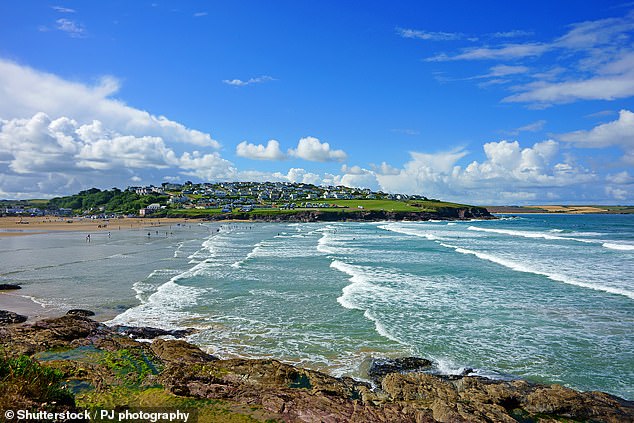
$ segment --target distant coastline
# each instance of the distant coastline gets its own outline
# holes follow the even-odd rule
[[[537,205],[533,206],[485,206],[490,213],[497,214],[634,214],[634,206],[608,206],[586,205]]]
[[[467,206],[440,208],[434,211],[350,210],[345,209],[327,210],[269,210],[264,213],[234,212],[233,213],[195,214],[174,210],[167,215],[161,217],[154,215],[143,217],[99,218],[81,217],[56,218],[43,216],[10,216],[0,217],[0,237],[28,235],[62,231],[69,231],[89,233],[106,232],[123,229],[143,229],[195,222],[214,221],[286,222],[324,222],[347,221],[383,221],[387,220],[404,221],[485,219],[495,219],[485,208]]]

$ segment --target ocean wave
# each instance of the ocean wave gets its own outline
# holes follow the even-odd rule
[[[378,334],[399,344],[405,344],[401,340],[391,334],[375,315],[369,310],[365,310],[364,315],[365,318],[375,323],[375,329]]]
[[[605,248],[606,248],[614,250],[627,251],[634,251],[634,245],[630,244],[618,243],[609,242],[611,243],[604,243],[601,245]]]
[[[184,286],[177,284],[176,277],[157,288],[156,292],[149,296],[146,302],[127,310],[110,320],[104,323],[108,325],[128,325],[149,326],[167,329],[177,329],[188,325],[183,322],[193,319],[203,317],[199,314],[184,311],[183,308],[196,304],[199,297],[210,290]]]
[[[541,270],[530,267],[524,264],[490,254],[471,250],[456,246],[443,243],[439,244],[443,246],[452,249],[459,253],[469,255],[473,255],[483,260],[486,260],[503,266],[515,271],[545,276],[552,280],[584,288],[625,296],[634,300],[634,292],[624,289],[603,285],[594,284],[578,280],[565,275]]]
[[[422,230],[403,226],[398,224],[390,223],[392,224],[382,225],[378,227],[385,230],[403,234],[425,238],[431,241],[440,241],[443,239],[435,235],[429,232],[429,231],[425,229]]]
[[[379,298],[394,298],[396,293],[393,289],[376,285],[371,282],[372,270],[365,267],[348,264],[338,260],[334,260],[329,266],[351,276],[349,279],[351,283],[342,289],[342,295],[337,298],[337,302],[346,309],[364,310],[364,317],[374,323],[376,332],[380,335],[397,343],[403,344],[403,342],[393,335],[389,331],[368,307],[368,305],[363,303],[363,298],[370,298],[374,299]]]
[[[247,261],[257,256],[260,250],[263,246],[264,244],[265,246],[264,241],[263,241],[256,243],[253,247],[253,248],[246,256],[246,257],[240,260],[236,261],[230,265],[233,268],[239,268]]]
[[[470,226],[466,229],[473,231],[492,233],[499,234],[522,237],[527,238],[538,238],[550,240],[556,240],[573,241],[585,243],[598,243],[594,240],[582,239],[578,238],[566,237],[554,235],[548,232],[526,231],[503,229],[485,228],[474,226]]]

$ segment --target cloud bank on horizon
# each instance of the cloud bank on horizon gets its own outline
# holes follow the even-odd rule
[[[103,188],[186,180],[213,181],[241,180],[302,182],[323,185],[342,185],[481,204],[576,203],[633,203],[634,195],[634,106],[629,102],[634,94],[634,11],[621,11],[619,16],[570,23],[551,39],[532,40],[538,31],[521,29],[475,34],[400,26],[382,35],[399,43],[419,43],[434,54],[406,59],[441,70],[428,73],[438,93],[455,84],[464,84],[482,92],[483,101],[490,101],[492,89],[495,107],[512,108],[521,116],[512,130],[497,122],[498,137],[473,135],[480,141],[468,145],[458,137],[452,142],[436,141],[422,129],[397,130],[386,127],[382,142],[319,136],[319,125],[309,125],[292,137],[274,134],[265,144],[249,141],[253,134],[240,136],[240,142],[214,139],[208,130],[195,129],[177,120],[128,105],[121,97],[125,97],[124,77],[103,76],[90,84],[0,56],[0,198],[41,198],[68,194],[95,186]],[[64,16],[34,32],[47,33],[42,28],[56,29],[77,43],[90,42],[89,28],[75,17],[82,12],[59,5],[51,10]],[[287,75],[276,79],[265,75],[248,79],[217,79],[218,85],[229,85],[227,96],[250,96],[249,90],[277,90],[293,77]],[[563,131],[556,130],[557,108],[567,108],[562,117],[576,114],[577,128]],[[451,63],[484,62],[480,67],[467,67],[467,76]],[[587,104],[592,113],[577,113],[573,104]],[[197,12],[189,17],[207,19],[207,12]],[[421,144],[391,141],[408,137]]]

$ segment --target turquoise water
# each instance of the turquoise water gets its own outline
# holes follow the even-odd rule
[[[119,244],[128,246],[132,258],[141,246],[153,249],[140,255],[132,276],[110,271],[109,279],[119,279],[110,296],[100,291],[106,305],[122,304],[129,308],[114,318],[111,323],[149,325],[169,328],[195,327],[201,330],[190,339],[213,353],[225,357],[272,357],[341,375],[361,376],[363,363],[368,357],[414,355],[435,359],[438,372],[450,373],[473,367],[477,374],[498,378],[521,377],[536,381],[557,383],[583,390],[602,390],[630,399],[634,398],[634,215],[526,215],[519,218],[505,217],[497,221],[288,224],[258,224],[206,225],[164,240],[121,239]],[[93,275],[113,268],[97,261],[91,263]],[[27,285],[31,276],[18,273]]]

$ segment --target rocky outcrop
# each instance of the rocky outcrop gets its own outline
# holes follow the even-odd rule
[[[21,286],[16,284],[0,284],[0,291],[7,290],[17,290],[21,289]]]
[[[9,311],[4,310],[0,310],[0,325],[4,325],[11,324],[22,323],[29,319],[25,316]]]
[[[0,344],[7,355],[40,353],[35,356],[64,373],[67,386],[90,386],[92,390],[88,397],[80,397],[79,404],[90,404],[87,399],[133,389],[134,395],[119,399],[130,405],[131,398],[166,398],[172,401],[183,398],[204,408],[214,404],[233,404],[231,410],[259,410],[258,418],[290,422],[519,422],[557,421],[580,422],[634,422],[634,403],[600,392],[579,392],[557,385],[533,384],[522,380],[496,381],[474,376],[441,377],[423,372],[432,362],[414,357],[374,360],[369,371],[377,382],[376,386],[348,378],[338,378],[316,371],[300,368],[271,359],[219,359],[182,340],[155,339],[151,345],[136,341],[101,324],[81,316],[65,316],[34,323],[0,328]],[[152,393],[144,397],[140,393],[147,389]]]
[[[134,327],[118,325],[111,327],[118,333],[136,339],[154,339],[163,336],[170,336],[176,338],[183,338],[196,332],[196,330],[191,328],[179,330],[169,330],[151,327]]]
[[[96,315],[93,311],[82,309],[70,309],[66,314],[68,315],[86,317],[91,317]]]
[[[197,347],[182,340],[169,340],[157,339],[152,343],[151,348],[154,353],[160,360],[168,364],[173,363],[186,363],[190,364],[195,363],[205,363],[219,359],[204,352]]]
[[[414,371],[420,371],[430,369],[433,363],[429,360],[423,358],[413,357],[401,357],[399,358],[394,358],[372,359],[367,372],[367,376],[375,382],[380,384],[384,376],[391,373],[404,373]]]
[[[238,212],[222,214],[214,214],[204,218],[208,220],[229,220],[234,219],[273,222],[323,222],[346,221],[383,221],[388,220],[401,221],[405,220],[412,221],[423,221],[437,219],[447,220],[480,219],[495,219],[486,209],[479,207],[466,206],[464,207],[442,207],[434,211],[399,211],[377,210],[354,210],[338,209],[306,210],[284,213],[257,214],[245,212]],[[189,216],[171,211],[169,217],[187,217]]]

